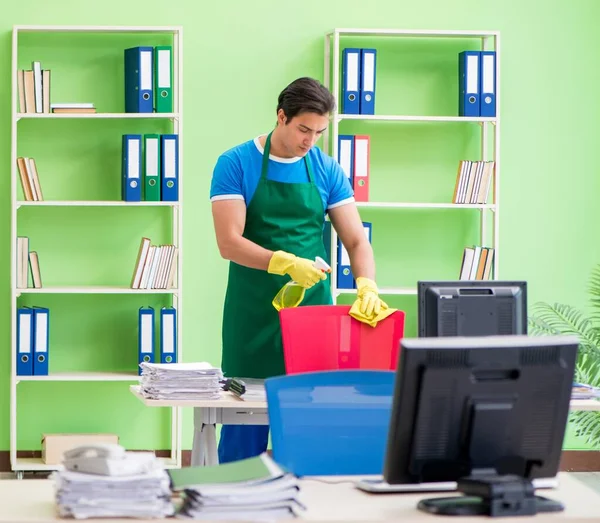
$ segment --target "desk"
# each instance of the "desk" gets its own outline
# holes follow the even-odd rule
[[[296,521],[373,523],[390,522],[419,523],[424,521],[458,523],[491,523],[491,518],[475,517],[446,517],[429,515],[416,510],[417,501],[426,497],[448,496],[453,494],[368,494],[354,488],[353,479],[337,483],[328,483],[344,479],[331,477],[318,479],[304,479],[300,481],[300,498],[307,508]],[[54,482],[49,479],[29,479],[25,480],[0,480],[0,522],[10,521],[14,523],[68,521],[57,517],[54,496]],[[556,489],[537,491],[542,495],[561,501],[566,507],[564,512],[553,514],[543,514],[533,521],[544,522],[548,521],[588,523],[599,520],[600,495],[569,473],[559,473],[560,486]],[[518,523],[524,518],[495,518],[493,523]],[[128,519],[102,519],[104,523],[130,523],[143,521]]]
[[[191,460],[191,466],[210,465],[218,464],[218,460],[216,436],[216,424],[247,425],[268,425],[267,405],[265,401],[246,401],[239,398],[230,392],[222,391],[219,400],[152,400],[144,398],[140,391],[140,386],[130,386],[130,391],[147,406],[156,407],[194,407],[194,433]]]
[[[144,398],[141,393],[139,384],[130,386],[131,392],[147,406],[154,407],[194,407],[194,433],[191,460],[191,466],[209,465],[218,464],[218,459],[216,437],[216,424],[247,425],[268,425],[267,405],[265,401],[246,401],[239,398],[232,393],[223,391],[219,399],[215,400],[152,400]],[[600,401],[592,399],[593,400],[571,400],[571,410],[588,411],[595,410],[600,411]]]

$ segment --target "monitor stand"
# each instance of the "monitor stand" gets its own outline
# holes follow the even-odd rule
[[[458,515],[462,516],[477,515],[487,515],[493,517],[504,517],[533,515],[543,512],[559,512],[564,510],[564,506],[559,502],[540,496],[536,496],[532,481],[518,475],[498,475],[482,476],[478,475],[461,478],[457,484],[457,490],[466,495],[452,497],[430,498],[422,500],[418,503],[417,508],[425,512],[442,515]]]

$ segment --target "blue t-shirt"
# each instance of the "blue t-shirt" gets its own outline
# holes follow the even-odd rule
[[[231,199],[240,199],[245,201],[247,207],[253,196],[261,175],[264,148],[260,144],[259,139],[255,138],[232,148],[219,157],[215,166],[211,183],[210,197],[211,201]],[[325,211],[354,201],[353,190],[347,177],[338,162],[315,146],[308,151],[308,158],[311,163],[315,184],[321,196]],[[281,158],[270,154],[268,170],[268,179],[281,182],[300,183],[309,181],[304,159],[300,157],[290,158]]]

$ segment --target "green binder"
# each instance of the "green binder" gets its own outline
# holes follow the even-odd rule
[[[144,200],[149,201],[161,201],[160,169],[161,164],[160,157],[160,135],[156,134],[144,134],[144,161],[143,180]]]
[[[155,103],[155,113],[169,113],[173,112],[173,95],[172,90],[173,76],[172,46],[156,46],[154,57],[154,81]]]
[[[178,469],[169,469],[167,472],[170,478],[172,490],[177,491],[202,486],[212,486],[220,484],[224,486],[248,486],[263,484],[268,484],[287,475],[287,471],[282,468],[265,452],[257,456],[238,460],[218,465],[185,467]]]

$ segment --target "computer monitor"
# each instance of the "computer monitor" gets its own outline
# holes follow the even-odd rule
[[[460,280],[458,281],[418,281],[418,337],[509,335],[527,335],[527,285],[525,281],[506,281]]]
[[[420,502],[419,509],[439,513],[483,514],[493,511],[506,515],[520,502],[521,510],[549,511],[561,509],[561,504],[533,495],[532,479],[554,477],[558,472],[566,426],[579,339],[573,336],[510,336],[406,338],[401,341],[400,361],[397,370],[383,474],[386,484],[457,481],[457,491],[476,494],[481,497],[441,498]],[[514,497],[507,500],[500,495],[508,488]],[[495,493],[501,497],[496,505],[488,499]]]

